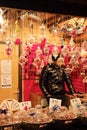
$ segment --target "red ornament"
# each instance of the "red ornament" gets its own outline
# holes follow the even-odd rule
[[[9,45],[6,49],[6,53],[8,56],[12,53],[12,49]]]
[[[87,26],[83,27],[82,31],[85,32],[87,31]]]
[[[19,45],[21,42],[21,41],[18,37],[15,42],[15,45]]]
[[[26,52],[30,52],[31,50],[30,46],[28,45],[26,45],[25,50]]]
[[[74,37],[78,34],[77,33],[76,30],[72,30],[70,33],[71,36]]]

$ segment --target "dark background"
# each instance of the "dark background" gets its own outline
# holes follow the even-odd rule
[[[0,6],[5,7],[15,8],[22,9],[37,11],[46,12],[54,13],[63,14],[71,15],[80,16],[87,16],[87,0],[0,0]]]

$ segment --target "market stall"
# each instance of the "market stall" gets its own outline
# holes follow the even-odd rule
[[[1,95],[6,94],[7,97],[12,97],[12,95],[5,93],[5,90],[13,90],[13,95],[20,95],[19,91],[21,90],[22,97],[20,102],[14,99],[7,99],[3,100],[0,104],[0,130],[8,129],[17,130],[24,130],[28,129],[35,130],[60,129],[64,129],[68,130],[69,129],[74,130],[72,129],[78,130],[87,129],[87,70],[87,45],[86,47],[87,41],[87,23],[86,18],[83,18],[71,16],[60,16],[56,14],[46,14],[38,12],[19,10],[15,10],[6,8],[6,9],[2,8],[0,11],[0,18],[2,19],[0,22],[0,41],[4,44],[5,50],[5,54],[3,53],[6,57],[6,62],[2,61],[0,65],[1,69],[0,72],[2,72],[0,78],[1,78],[0,82],[2,86],[0,89]],[[72,82],[76,92],[76,95],[73,96],[69,94],[66,85],[65,85],[67,101],[67,106],[62,106],[58,104],[52,104],[52,102],[57,103],[58,101],[53,100],[50,105],[46,104],[44,105],[46,102],[45,97],[40,88],[39,84],[39,80],[42,68],[49,63],[51,63],[51,56],[54,52],[56,54],[61,53],[60,57],[64,60],[64,68],[67,74],[70,75]],[[17,77],[15,73],[18,74],[18,68],[15,67],[15,63],[17,60],[17,65],[21,70],[21,74]],[[10,70],[6,72],[4,69],[7,67],[7,71],[9,66],[14,67],[12,71]],[[15,59],[13,63],[8,65],[8,59]],[[11,78],[11,73],[15,72],[14,75]],[[21,79],[21,87],[19,80],[17,78]],[[1,66],[4,65],[4,68]]]
[[[51,129],[49,130],[56,129],[61,129],[61,126],[63,130],[70,130],[68,129],[74,130],[72,129],[81,130],[86,130],[87,128],[87,105],[80,102],[79,102],[78,98],[75,98],[71,101],[70,107],[68,108],[64,106],[58,106],[58,102],[56,100],[56,102],[52,100],[53,102],[50,105],[50,106],[44,108],[40,105],[35,105],[37,106],[33,107],[27,102],[19,102],[19,104],[16,100],[12,99],[8,99],[3,101],[0,105],[0,130],[10,129],[13,130],[24,130],[28,129],[35,130],[44,130]],[[16,105],[15,109],[12,109],[12,105],[14,101]],[[77,101],[75,100],[77,99]],[[73,104],[72,102],[73,100]],[[8,108],[7,106],[8,104]]]

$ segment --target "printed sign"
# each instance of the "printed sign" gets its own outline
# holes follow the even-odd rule
[[[26,110],[31,107],[31,101],[27,101],[25,102],[21,102],[19,103],[20,109],[21,110]]]
[[[81,107],[81,102],[80,98],[75,98],[70,100],[71,106],[78,108],[80,105]]]
[[[12,61],[10,60],[1,60],[1,87],[3,88],[7,88],[12,87]]]
[[[50,98],[49,105],[49,109],[52,110],[53,108],[53,107],[57,106],[61,106],[61,104],[62,100],[53,98]]]

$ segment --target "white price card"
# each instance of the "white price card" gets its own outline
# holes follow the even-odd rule
[[[77,108],[77,107],[81,106],[81,102],[80,98],[74,98],[70,100],[70,102],[72,106]]]
[[[31,106],[31,101],[24,101],[26,102],[21,102],[19,103],[20,109],[21,110],[26,110],[30,108]]]
[[[49,109],[51,109],[55,106],[61,106],[61,104],[62,100],[53,98],[50,98],[49,105]]]

